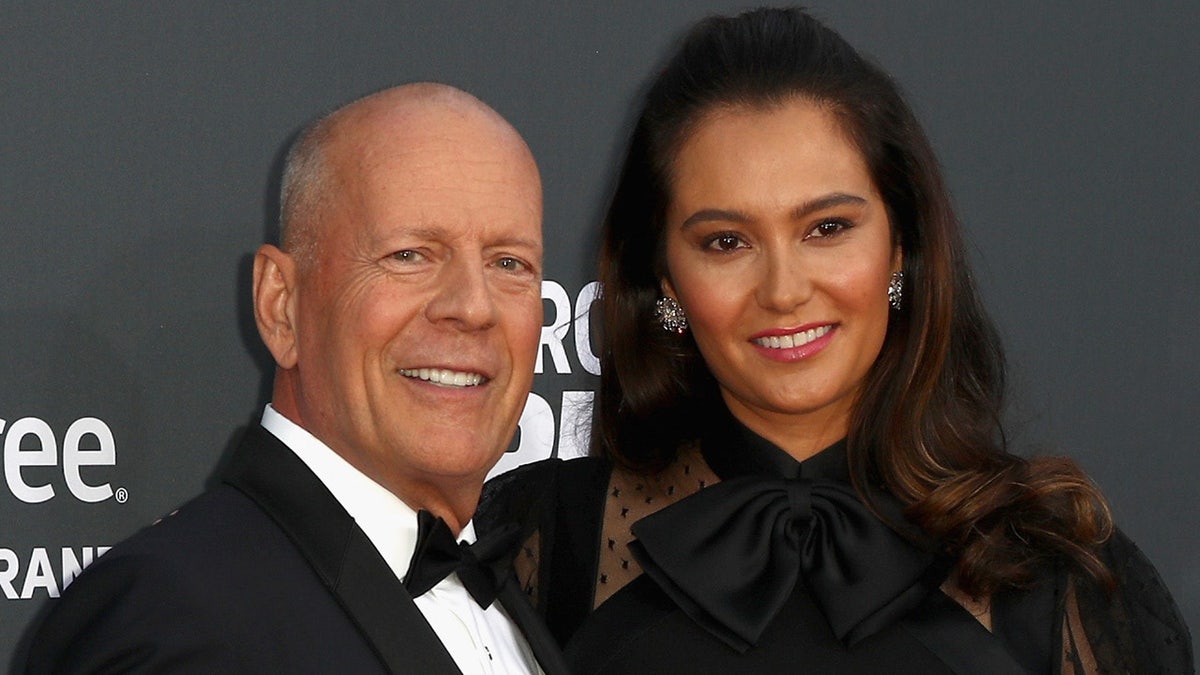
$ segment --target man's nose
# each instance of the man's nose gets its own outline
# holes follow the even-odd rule
[[[426,307],[427,318],[434,323],[451,323],[461,330],[478,330],[487,328],[497,323],[499,316],[489,283],[486,267],[482,260],[470,260],[455,258],[447,262],[439,274],[438,287],[433,299]]]

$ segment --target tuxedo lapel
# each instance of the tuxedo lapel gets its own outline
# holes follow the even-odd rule
[[[559,647],[542,620],[530,604],[514,575],[510,573],[509,577],[499,591],[497,598],[513,621],[524,635],[546,675],[568,675],[569,670]]]
[[[223,477],[225,481],[251,498],[284,530],[390,670],[396,673],[428,673],[432,675],[460,675],[459,669],[393,572],[352,518],[303,462],[273,435],[256,425],[248,430]]]
[[[396,579],[390,568],[384,563],[374,546],[362,531],[355,527],[347,542],[346,553],[334,590],[339,599],[380,653],[393,672],[401,672],[461,675],[457,666],[406,590]]]

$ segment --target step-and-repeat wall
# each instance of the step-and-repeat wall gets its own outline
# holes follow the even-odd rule
[[[542,457],[585,453],[588,416],[598,372],[587,309],[595,297],[596,231],[638,93],[683,28],[702,15],[745,8],[736,2],[376,2],[3,3],[0,16],[0,430],[4,480],[0,494],[0,668],[8,668],[31,621],[79,571],[113,544],[203,489],[241,429],[258,416],[269,392],[271,361],[258,341],[248,305],[251,252],[273,229],[282,152],[292,135],[312,116],[364,93],[401,82],[438,79],[471,91],[513,121],[536,153],[546,182],[546,319],[536,380],[507,466]],[[983,292],[1003,331],[1012,369],[1011,437],[1020,451],[1073,454],[1105,489],[1120,523],[1157,564],[1193,628],[1200,627],[1200,423],[1200,84],[1200,6],[1190,2],[912,2],[819,0],[813,9],[891,71],[907,90],[938,149],[967,230]]]

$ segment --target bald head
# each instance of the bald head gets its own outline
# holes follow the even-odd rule
[[[302,133],[289,154],[282,188],[282,249],[268,244],[260,247],[254,266],[254,303],[259,332],[277,364],[272,406],[413,508],[424,508],[461,527],[474,511],[484,477],[508,447],[530,390],[541,329],[542,198],[539,174],[527,145],[506,121],[474,97],[445,85],[415,84],[379,92],[335,111]]]
[[[303,265],[313,261],[318,225],[339,191],[346,188],[345,166],[338,167],[338,159],[352,163],[368,161],[381,145],[403,145],[408,142],[415,151],[422,141],[452,129],[480,134],[513,161],[537,174],[536,165],[531,152],[521,136],[507,121],[485,103],[468,93],[448,85],[429,81],[398,86],[371,94],[345,105],[313,122],[300,133],[288,152],[281,183],[280,240],[282,248],[290,253]]]

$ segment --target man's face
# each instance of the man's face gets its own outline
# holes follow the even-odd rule
[[[338,185],[315,228],[315,252],[311,261],[300,266],[293,305],[296,334],[296,421],[368,475],[406,499],[428,486],[463,480],[478,484],[508,446],[530,389],[542,321],[541,282],[541,189],[535,166],[520,146],[479,120],[417,114],[394,130],[335,141],[326,154]]]

